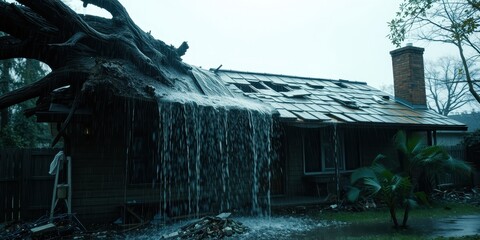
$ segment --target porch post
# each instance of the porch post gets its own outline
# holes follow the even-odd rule
[[[334,152],[335,170],[335,174],[336,192],[336,198],[337,204],[339,203],[340,199],[340,179],[338,157],[338,144],[337,127],[336,123],[333,124],[334,132],[333,130],[334,146]]]

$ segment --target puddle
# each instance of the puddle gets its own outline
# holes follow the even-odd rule
[[[330,226],[322,228],[315,228],[305,232],[295,233],[290,236],[290,239],[340,239],[350,237],[393,235],[393,234],[406,236],[411,235],[430,237],[456,237],[480,234],[480,215],[469,215],[464,216],[436,219],[410,219],[408,228],[399,230],[392,228],[391,223],[359,224],[351,224],[340,226]]]
[[[469,215],[463,216],[450,218],[446,218],[437,220],[431,219],[430,221],[426,221],[423,226],[418,226],[426,229],[431,228],[432,230],[430,235],[433,236],[456,237],[460,236],[480,234],[480,215]]]

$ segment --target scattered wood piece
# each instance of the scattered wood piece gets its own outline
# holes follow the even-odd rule
[[[204,217],[198,220],[193,221],[180,228],[179,230],[163,236],[162,239],[219,239],[232,236],[236,234],[244,234],[249,229],[241,223],[230,219],[231,213],[222,213],[214,217],[210,216]]]
[[[31,231],[33,236],[41,235],[45,233],[45,232],[49,232],[55,230],[56,226],[56,225],[52,223],[50,223],[36,227],[31,228],[30,231]]]

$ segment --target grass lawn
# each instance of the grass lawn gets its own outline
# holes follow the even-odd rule
[[[467,204],[455,203],[441,203],[428,207],[422,206],[412,209],[410,212],[409,222],[414,219],[435,219],[459,216],[468,215],[480,215],[480,207]],[[351,224],[370,224],[374,225],[380,223],[391,223],[390,215],[387,209],[372,209],[372,210],[361,212],[344,212],[324,211],[320,213],[316,213],[312,215],[313,218],[321,220],[345,222]],[[406,234],[401,230],[397,233],[391,233],[380,235],[369,235],[358,237],[348,237],[345,239],[360,239],[364,240],[371,239],[426,239],[426,235]],[[462,239],[467,240],[476,239],[480,239],[480,235],[471,236],[452,238],[433,238],[438,240],[451,239]],[[403,209],[397,209],[397,217],[400,222],[403,218]]]
[[[429,207],[424,206],[420,206],[411,210],[409,215],[409,219],[420,218],[433,218],[450,217],[464,215],[480,214],[480,207],[467,204],[455,203],[443,203],[439,204],[436,204]],[[325,211],[313,217],[319,219],[345,222],[350,223],[356,223],[381,222],[390,221],[390,215],[387,209],[377,209],[379,208],[367,211],[359,212],[343,212]],[[403,217],[403,209],[397,209],[397,217],[400,221]]]

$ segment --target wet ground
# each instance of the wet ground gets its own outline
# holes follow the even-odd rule
[[[236,235],[231,239],[341,239],[350,237],[404,235],[425,236],[425,239],[443,236],[444,237],[455,237],[480,234],[480,215],[469,215],[456,217],[436,219],[412,219],[409,223],[409,229],[395,230],[390,223],[350,224],[340,222],[322,221],[299,217],[267,217],[263,218],[257,217],[238,217],[233,219],[242,223],[250,229],[248,232],[242,235]],[[127,239],[158,239],[172,232],[186,224],[185,222],[163,227],[152,227],[139,232],[131,233],[126,236]]]
[[[396,229],[392,227],[391,223],[350,224],[340,225],[333,225],[322,228],[316,228],[308,231],[292,233],[289,237],[291,239],[339,239],[351,237],[372,236],[400,236],[424,236],[426,239],[438,237],[459,237],[480,234],[480,215],[468,215],[464,216],[435,219],[412,219],[409,223],[409,227],[406,229]]]

